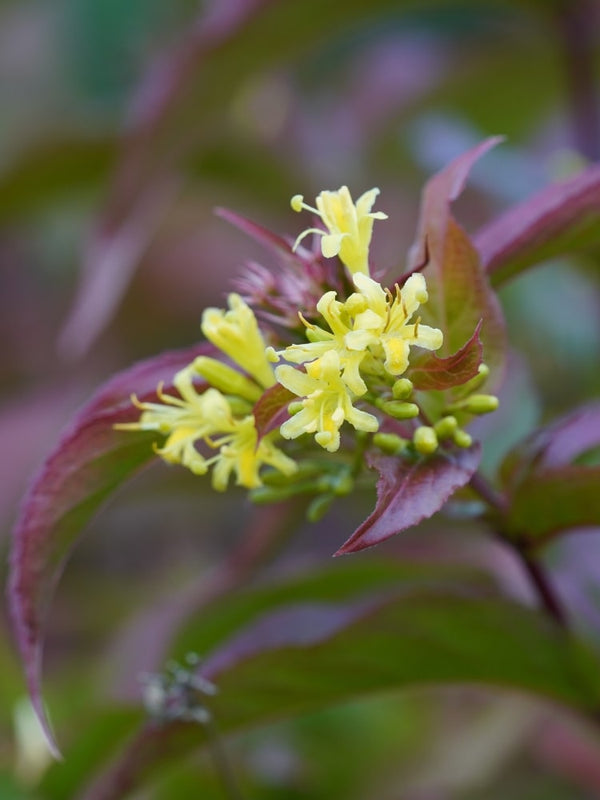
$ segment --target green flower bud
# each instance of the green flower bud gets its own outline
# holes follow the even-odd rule
[[[427,426],[420,426],[415,431],[413,435],[413,444],[418,453],[425,455],[429,455],[435,452],[438,447],[438,439],[434,428]]]
[[[193,368],[195,372],[205,378],[211,386],[226,394],[236,395],[244,398],[254,403],[261,397],[263,390],[254,382],[236,370],[216,359],[204,356],[198,356],[193,363]]]
[[[469,413],[479,415],[489,413],[494,411],[498,408],[499,402],[497,397],[493,395],[481,394],[473,394],[463,402],[463,409]]]
[[[389,433],[379,432],[374,434],[373,439],[373,444],[385,453],[389,455],[397,455],[404,451],[409,443],[407,440],[395,434]]]
[[[458,422],[454,416],[444,416],[434,425],[434,429],[439,439],[449,438],[454,434],[458,427]]]
[[[419,413],[419,409],[417,405],[413,403],[404,402],[397,400],[393,400],[391,401],[381,401],[376,404],[380,409],[393,418],[401,420],[415,418]]]
[[[455,444],[459,447],[464,448],[469,448],[472,444],[472,437],[465,431],[461,429],[457,429],[454,433],[452,438]]]
[[[392,385],[392,393],[395,400],[405,400],[410,397],[413,391],[413,384],[408,378],[400,378]]]

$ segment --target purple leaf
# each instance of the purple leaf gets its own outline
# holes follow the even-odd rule
[[[448,453],[438,453],[430,457],[411,462],[398,458],[374,454],[370,456],[370,465],[379,472],[376,507],[372,513],[335,554],[340,555],[358,551],[377,544],[431,516],[440,509],[457,489],[467,484],[477,468],[480,457],[480,447],[476,444],[469,448]]]
[[[576,459],[587,451],[600,446],[600,404],[596,403],[579,408],[542,429],[538,430],[515,448],[506,458],[500,471],[505,485],[513,485],[528,476],[532,471],[558,468],[569,465]]]
[[[483,264],[496,286],[526,268],[543,260],[576,250],[585,250],[591,246],[600,244],[600,165],[593,165],[576,177],[552,185],[512,208],[481,229],[473,238]]]
[[[289,404],[296,396],[280,384],[276,384],[265,391],[254,407],[253,412],[259,437],[261,438],[274,429],[280,427],[289,416],[287,409]]]
[[[455,159],[441,171],[428,181],[423,192],[419,222],[416,241],[411,251],[410,262],[410,269],[426,261],[432,261],[438,270],[443,265],[445,242],[448,225],[451,219],[450,205],[461,193],[470,172],[476,161],[492,148],[503,141],[503,137],[492,137]]]
[[[540,433],[540,450],[537,462],[540,467],[553,468],[564,466],[570,464],[579,456],[591,449],[600,446],[600,404],[593,404],[578,409],[547,428]]]
[[[41,699],[41,670],[43,631],[52,595],[71,547],[84,526],[101,504],[119,484],[153,456],[148,435],[114,430],[113,425],[137,419],[140,412],[131,404],[130,395],[134,392],[142,401],[155,399],[156,385],[163,380],[168,391],[176,372],[202,353],[213,352],[213,347],[202,344],[185,350],[166,353],[142,362],[116,375],[84,406],[61,436],[58,443],[37,474],[24,501],[14,532],[9,590],[11,613],[18,645],[25,667],[28,686],[32,701],[55,753],[57,749]]]
[[[477,159],[499,142],[500,137],[487,140],[453,161],[443,170],[428,181],[423,192],[417,238],[409,256],[409,268],[412,269],[426,261],[427,265],[423,271],[428,283],[429,301],[422,309],[423,321],[436,327],[441,327],[444,333],[444,342],[440,354],[447,357],[460,349],[482,319],[480,338],[483,348],[483,357],[491,372],[490,387],[496,385],[503,371],[506,351],[506,337],[502,311],[479,260],[478,254],[464,230],[457,224],[451,213],[450,203],[460,194],[470,170]]]
[[[471,337],[460,350],[446,358],[440,358],[429,352],[419,358],[414,358],[407,375],[417,390],[445,390],[463,384],[475,376],[482,361],[483,348],[479,336],[482,322],[480,321]]]

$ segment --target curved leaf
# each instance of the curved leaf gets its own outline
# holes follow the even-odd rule
[[[527,691],[581,710],[597,709],[600,691],[596,658],[546,618],[511,601],[469,595],[468,587],[453,591],[409,590],[397,596],[342,605],[317,603],[289,607],[264,617],[215,651],[203,667],[201,674],[216,683],[220,692],[209,702],[218,731],[228,734],[354,698],[414,686],[472,682]],[[204,729],[178,722],[162,725],[151,723],[142,728],[124,753],[84,794],[85,800],[114,800],[125,796],[144,781],[159,764],[207,743]]]
[[[468,449],[447,453],[439,452],[432,456],[412,461],[375,454],[370,456],[370,465],[379,472],[376,507],[371,514],[337,552],[336,555],[351,553],[379,543],[431,516],[442,507],[454,491],[468,483],[477,468],[480,457],[480,445],[474,445]]]
[[[482,319],[481,338],[485,363],[491,368],[491,384],[496,383],[503,370],[506,351],[506,338],[502,311],[480,262],[478,254],[464,230],[457,224],[451,213],[451,202],[458,197],[462,190],[469,172],[477,159],[500,141],[500,136],[487,140],[453,161],[443,170],[431,178],[426,185],[423,193],[417,237],[409,258],[410,269],[426,262],[423,273],[428,280],[429,301],[423,308],[423,320],[427,323],[443,329],[444,342],[439,354],[447,357],[461,349]]]
[[[9,591],[11,614],[32,700],[51,743],[56,748],[43,707],[40,691],[43,630],[52,595],[70,548],[84,526],[102,503],[118,485],[153,456],[148,434],[131,434],[114,430],[114,424],[136,420],[140,412],[132,405],[130,397],[133,392],[143,400],[153,400],[158,382],[163,381],[168,389],[175,373],[201,353],[212,352],[212,347],[202,344],[185,350],[167,353],[140,363],[114,376],[83,408],[65,431],[34,479],[24,502],[14,531]]]
[[[482,361],[483,349],[479,336],[481,325],[480,320],[473,334],[463,347],[452,355],[442,359],[431,353],[427,353],[422,356],[413,359],[407,375],[417,390],[445,390],[463,384],[475,376]]]
[[[472,239],[493,284],[498,286],[516,274],[541,261],[567,253],[581,252],[600,245],[600,165],[594,165],[575,177],[552,185],[512,208],[477,232]]]

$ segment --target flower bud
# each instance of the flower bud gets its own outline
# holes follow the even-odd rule
[[[420,426],[415,431],[413,435],[413,444],[418,453],[425,455],[433,454],[438,448],[438,439],[435,431],[432,427],[426,426]]]
[[[457,429],[458,425],[456,418],[453,416],[445,416],[435,423],[434,428],[438,438],[442,439],[451,437]]]
[[[413,384],[408,378],[400,378],[392,385],[392,393],[395,400],[405,400],[411,396],[413,389]]]
[[[452,438],[455,444],[459,447],[464,448],[469,448],[472,444],[472,437],[465,431],[461,429],[457,429],[454,433]]]
[[[259,399],[263,392],[259,386],[241,373],[216,359],[204,356],[198,356],[193,363],[193,368],[195,372],[205,378],[211,386],[226,394],[241,396],[253,403]]]
[[[397,400],[393,400],[391,401],[383,401],[376,404],[380,409],[393,418],[401,420],[415,418],[419,413],[419,409],[417,405],[413,403],[404,402]]]
[[[405,450],[409,442],[405,439],[395,434],[391,433],[377,432],[373,437],[373,444],[385,453],[389,455],[398,455],[404,450]]]
[[[472,414],[477,414],[477,415],[489,413],[494,411],[498,408],[499,402],[498,398],[494,395],[480,394],[474,394],[465,400],[462,407],[466,411]]]

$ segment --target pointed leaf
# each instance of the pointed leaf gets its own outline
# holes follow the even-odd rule
[[[520,272],[544,260],[569,253],[586,251],[600,246],[600,165],[593,165],[576,177],[552,185],[512,208],[477,232],[473,239],[482,261],[494,285],[499,285]]]
[[[335,554],[339,555],[354,552],[379,543],[431,516],[442,507],[455,490],[467,484],[479,464],[480,449],[477,444],[470,448],[449,453],[440,453],[411,462],[403,459],[375,454],[370,457],[370,465],[379,472],[376,507],[372,513]]]
[[[442,328],[445,342],[438,354],[446,357],[462,348],[478,324],[483,319],[480,338],[483,346],[483,357],[491,372],[490,387],[498,382],[504,365],[506,349],[506,338],[502,311],[479,260],[478,254],[464,230],[453,219],[450,208],[451,203],[461,192],[469,172],[476,160],[501,140],[497,137],[488,140],[454,160],[443,170],[428,181],[423,193],[417,238],[410,255],[409,264],[412,268],[426,261],[427,265],[423,271],[427,280],[429,301],[422,309],[423,322]]]
[[[446,358],[440,358],[432,353],[427,353],[421,357],[413,358],[407,376],[417,390],[445,390],[463,384],[475,376],[482,361],[483,348],[479,336],[482,322],[480,321],[470,339],[454,354]]]
[[[514,602],[494,597],[473,596],[467,584],[453,590],[408,589],[396,595],[345,604],[311,603],[284,608],[262,618],[217,649],[202,666],[202,675],[215,682],[220,692],[208,702],[218,730],[226,734],[294,716],[343,701],[412,686],[476,683],[526,691],[581,710],[596,710],[600,697],[597,658],[546,618]],[[182,723],[149,724],[142,728],[121,757],[87,789],[86,800],[110,800],[127,795],[167,761],[206,744],[206,732],[200,727]]]
[[[265,435],[276,428],[279,428],[289,416],[287,408],[289,404],[296,396],[291,392],[280,384],[276,384],[266,390],[255,405],[253,411],[258,432],[259,438]]]
[[[112,491],[138,468],[153,457],[148,434],[134,434],[114,430],[114,424],[132,421],[139,417],[139,410],[132,405],[130,397],[133,392],[142,400],[154,400],[157,383],[163,380],[168,390],[174,374],[201,353],[212,352],[212,347],[199,345],[185,350],[167,353],[140,363],[112,378],[82,409],[62,435],[57,445],[37,474],[25,499],[14,532],[9,593],[12,617],[19,649],[25,666],[28,686],[35,707],[50,740],[56,748],[43,707],[40,690],[43,631],[52,595],[70,548],[86,523]]]

